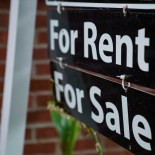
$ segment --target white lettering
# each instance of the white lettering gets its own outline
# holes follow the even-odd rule
[[[76,98],[75,93],[73,88],[70,84],[66,84],[64,90],[64,92],[65,100],[67,104],[71,109],[75,108],[76,104]]]
[[[92,119],[96,122],[98,123],[102,123],[104,119],[104,116],[102,108],[98,101],[96,100],[95,95],[101,96],[101,91],[98,87],[94,86],[93,85],[90,89],[89,95],[92,103],[95,107],[98,112],[98,115],[96,115],[93,111],[91,114]]]
[[[59,26],[58,20],[50,20],[50,31],[51,29],[50,34],[50,43],[51,47],[50,45],[51,50],[55,50],[55,39],[58,39],[58,32],[57,34],[54,30],[56,29],[54,28]]]
[[[82,113],[82,100],[84,97],[84,91],[77,88],[76,89],[77,100],[78,112],[81,113]]]
[[[70,34],[71,32],[70,36],[71,34],[71,54],[74,55],[75,55],[75,41],[78,37],[78,31],[77,30],[75,31],[71,30]]]
[[[101,89],[95,86],[91,86],[93,87],[90,87],[89,94],[90,100],[92,104],[90,107],[93,106],[92,111],[89,111],[90,109],[83,112],[89,112],[89,117],[90,115],[91,119],[97,123],[103,123],[105,116],[105,121],[107,126],[109,130],[114,131],[119,134],[121,135],[121,127],[123,127],[122,131],[125,134],[121,136],[123,136],[129,140],[131,139],[130,135],[133,134],[135,140],[142,148],[147,150],[150,151],[152,150],[151,146],[152,134],[151,129],[149,123],[146,118],[141,115],[131,115],[130,117],[133,117],[133,119],[130,118],[130,122],[129,123],[129,113],[130,115],[128,108],[128,101],[126,96],[121,95],[121,99],[122,103],[121,104],[119,104],[123,106],[119,114],[120,106],[117,107],[117,104],[114,104],[111,102],[100,103],[99,101],[104,98],[100,95],[102,94]],[[70,109],[74,109],[77,108],[77,112],[83,114],[82,101],[87,101],[89,100],[84,100],[85,96],[84,95],[84,90],[78,88],[74,88],[71,84],[67,83],[68,84],[63,85],[63,74],[57,71],[54,71],[55,90],[56,94],[56,98],[58,102],[61,102],[62,98],[64,97],[66,103]],[[105,108],[105,109],[101,106],[101,104],[106,107]],[[105,113],[104,114],[104,109],[107,112]],[[122,119],[122,121],[119,120]],[[122,123],[124,124],[119,124]]]
[[[97,36],[98,34],[97,28],[95,24],[92,22],[87,21],[89,22],[84,22],[84,39],[84,52],[83,54],[84,58],[88,58],[92,57],[93,60],[98,60],[100,56],[100,58],[103,62],[108,63],[115,63],[113,62],[114,60],[117,65],[122,65],[122,58],[123,60],[125,54],[126,58],[126,62],[125,60],[123,61],[125,62],[127,67],[132,68],[136,60],[140,70],[141,70],[145,72],[149,72],[149,62],[146,62],[145,57],[146,53],[144,48],[150,46],[150,38],[145,37],[145,28],[140,29],[139,28],[137,37],[133,38],[129,37],[131,36],[126,35],[122,36],[120,35],[116,35],[115,39],[115,43],[114,43],[110,34],[106,33],[101,34],[101,36]],[[59,26],[59,21],[54,19],[53,19],[51,20],[50,21],[50,48],[51,50],[55,50],[56,44],[56,42],[59,46],[60,51],[64,54],[71,53],[69,54],[74,55],[76,54],[76,50],[75,46],[76,40],[78,37],[78,30],[68,30],[64,28],[60,29]],[[116,46],[115,50],[116,50],[115,56],[113,57],[114,48],[114,44]],[[134,57],[133,53],[137,52],[137,57]],[[135,44],[133,46],[133,42],[132,39],[134,39]],[[59,31],[58,33],[57,31],[57,27]],[[81,49],[77,49],[81,51],[83,50]],[[137,47],[137,51],[135,48]]]
[[[150,71],[149,70],[149,64],[145,62],[145,46],[149,46],[150,44],[150,40],[149,38],[145,38],[145,29],[142,29],[138,30],[138,37],[136,37],[136,41],[135,42],[138,46],[138,64],[141,70],[145,71],[146,72]]]
[[[140,136],[141,135],[149,139],[153,139],[152,138],[151,130],[149,124],[146,119],[142,116],[141,115],[137,115],[133,118],[132,127],[133,133],[136,140],[140,146],[147,150],[151,151],[151,146],[149,142],[146,142],[143,140],[142,139]],[[142,124],[144,128],[143,128],[139,126],[140,122]]]
[[[59,45],[60,49],[62,52],[63,53],[67,53],[69,49],[70,43],[69,39],[69,35],[66,29],[61,29],[59,35]]]
[[[61,97],[60,93],[63,92],[63,87],[60,83],[60,80],[63,80],[63,74],[59,72],[55,71],[54,70],[54,76],[55,86],[56,96],[56,100],[57,98],[58,102],[61,102]]]
[[[125,44],[126,46],[126,54],[127,52],[126,57],[127,57],[126,59],[127,63],[127,67],[128,67],[132,68],[133,66],[133,46],[131,38],[128,36],[123,36],[121,39],[120,35],[116,35],[116,64],[121,65],[121,61],[122,45]]]
[[[115,131],[119,134],[121,134],[120,131],[120,123],[119,114],[117,109],[115,105],[109,102],[106,102],[106,107],[111,109],[113,112],[109,112],[107,113],[106,118],[107,125],[111,131]]]
[[[103,53],[106,51],[109,52],[113,52],[113,43],[110,35],[106,33],[104,33],[101,37],[99,43],[99,53],[102,60],[107,63],[111,63],[112,61],[112,56],[107,56]],[[105,43],[105,39],[108,43],[106,45]]]
[[[122,107],[123,121],[124,132],[124,136],[128,139],[130,139],[129,123],[129,121],[128,108],[127,97],[123,96],[121,96],[122,100]]]
[[[97,56],[96,49],[95,41],[97,36],[97,29],[94,23],[90,22],[85,22],[84,25],[84,57],[87,58],[89,57],[89,53],[90,51],[88,47],[90,46],[88,45],[90,45],[92,53],[93,59],[96,60],[97,60]],[[93,36],[89,37],[89,31],[93,32],[92,33],[92,35]]]

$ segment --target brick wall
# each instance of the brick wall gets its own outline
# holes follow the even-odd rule
[[[49,62],[47,56],[47,39],[46,16],[46,8],[43,0],[38,0],[37,14],[36,23],[35,35],[33,55],[33,60],[31,82],[29,97],[29,102],[28,106],[29,106],[27,114],[27,123],[25,140],[24,155],[60,155],[61,153],[59,146],[59,138],[56,130],[51,122],[48,110],[47,109],[47,101],[51,99],[52,97],[51,85],[49,79],[50,79],[49,68]],[[6,52],[7,36],[8,25],[9,5],[9,0],[0,0],[0,108],[1,108],[3,84],[4,72]],[[81,135],[76,145],[75,150],[75,155],[97,155],[95,149],[95,145],[92,139],[87,135]],[[100,136],[102,143],[104,151],[104,155],[130,155],[132,154],[120,147],[116,144],[110,141],[106,137]]]

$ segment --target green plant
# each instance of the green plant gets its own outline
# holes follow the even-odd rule
[[[64,110],[58,106],[57,105],[55,100],[48,102],[48,109],[49,109],[51,113],[51,117],[56,128],[60,136],[61,140],[61,144],[62,154],[65,155],[72,155],[73,150],[79,134],[80,133],[80,129],[85,129],[91,136],[95,142],[96,144],[96,149],[99,154],[100,155],[104,154],[103,153],[102,148],[99,142],[96,132],[92,129],[88,127],[84,124],[80,122],[71,116],[64,112]]]

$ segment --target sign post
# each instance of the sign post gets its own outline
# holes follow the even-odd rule
[[[75,2],[71,1],[58,1],[46,0],[48,6],[58,6],[54,9],[49,7],[48,12],[49,56],[53,70],[51,73],[55,84],[55,94],[57,102],[61,104],[67,112],[94,129],[122,146],[135,154],[155,154],[155,123],[154,119],[155,107],[155,53],[155,19],[155,5],[152,0],[148,3],[138,0],[133,3],[130,2],[125,4],[123,0],[115,1],[111,0],[108,4],[106,1],[95,1],[88,2],[81,0]]]
[[[26,121],[27,106],[29,89],[30,75],[31,71],[32,57],[33,46],[34,32],[35,21],[36,11],[36,4],[37,4],[36,0],[13,0],[9,3],[11,3],[10,17],[9,28],[9,32],[7,52],[6,69],[5,80],[3,97],[2,114],[1,126],[0,137],[0,155],[23,155],[24,140]]]

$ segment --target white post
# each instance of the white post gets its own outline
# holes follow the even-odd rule
[[[2,117],[1,123],[0,142],[0,155],[22,155],[23,153],[24,139],[26,123],[27,104],[28,100],[29,88],[30,78],[32,59],[32,55],[34,35],[35,19],[36,14],[36,10],[37,0],[11,0],[10,18],[9,23],[9,32],[7,54],[5,80],[3,96]]]

